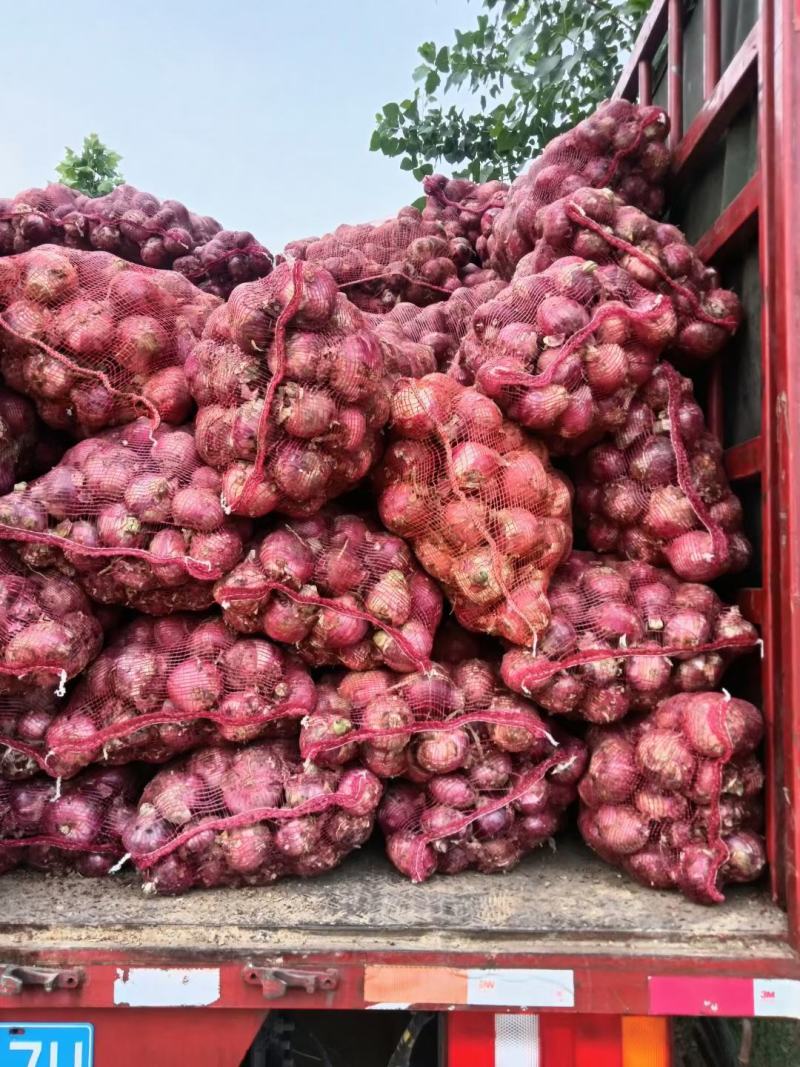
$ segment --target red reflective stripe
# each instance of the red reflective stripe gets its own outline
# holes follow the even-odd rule
[[[495,1017],[493,1012],[454,1012],[446,1014],[446,1067],[495,1067]]]

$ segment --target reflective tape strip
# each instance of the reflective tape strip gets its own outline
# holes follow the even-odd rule
[[[494,1067],[540,1067],[540,1050],[539,1017],[535,1015],[507,1014],[494,1014],[495,1027]]]

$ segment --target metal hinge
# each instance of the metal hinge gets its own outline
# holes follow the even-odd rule
[[[339,983],[339,972],[331,968],[322,970],[302,969],[288,969],[280,967],[263,967],[248,965],[243,968],[242,976],[246,983],[261,986],[265,999],[276,999],[284,996],[289,988],[301,989],[308,993],[336,990]]]
[[[84,973],[81,968],[54,968],[34,967],[11,964],[0,964],[0,995],[20,995],[26,986],[42,987],[45,992],[51,992],[60,989],[76,989],[83,983]]]

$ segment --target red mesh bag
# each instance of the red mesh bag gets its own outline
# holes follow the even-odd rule
[[[195,887],[266,885],[288,875],[307,877],[324,873],[338,866],[347,853],[363,844],[371,834],[383,787],[378,778],[356,765],[331,771],[303,765],[295,741],[279,740],[237,748],[211,747],[201,750],[159,772],[143,791],[137,819],[130,824],[124,839],[128,852],[143,875],[145,893],[180,893]]]
[[[672,299],[677,318],[676,350],[694,359],[706,359],[718,352],[741,323],[742,309],[736,293],[720,288],[718,271],[705,266],[680,230],[673,225],[657,222],[607,189],[583,188],[539,210],[535,231],[541,236],[529,257],[531,270],[541,270],[565,255],[574,255],[605,265],[617,265],[617,270],[607,268],[602,271],[602,284],[610,299],[617,289],[623,299],[633,281],[647,290],[664,293]]]
[[[389,405],[383,351],[366,317],[338,292],[332,275],[314,264],[281,264],[267,279],[238,287],[227,304],[211,317],[202,340],[187,361],[186,372],[199,409],[196,420],[197,446],[203,460],[222,472],[224,505],[240,515],[261,516],[277,510],[296,518],[316,513],[327,501],[353,487],[370,469],[380,450],[380,432],[388,417]]]
[[[37,774],[44,765],[45,746],[44,741],[47,730],[60,705],[52,688],[27,686],[16,693],[0,695],[0,779],[13,780],[27,779]]]
[[[546,448],[505,419],[493,401],[443,375],[435,373],[419,380],[401,379],[395,384],[392,400],[393,439],[376,472],[381,519],[390,530],[409,539],[420,563],[440,583],[454,608],[458,621],[468,629],[499,635],[516,644],[527,645],[548,626],[550,614],[546,594],[548,578],[571,549],[571,490],[565,479],[550,468]]]
[[[225,298],[235,285],[268,274],[272,267],[272,255],[251,234],[243,231],[223,231],[215,219],[196,215],[174,199],[163,201],[130,185],[122,184],[103,197],[92,198],[54,182],[43,189],[35,188],[23,191],[11,200],[0,200],[0,256],[25,252],[41,244],[65,245],[71,248],[109,252],[126,260],[156,268],[175,268],[208,291]]]
[[[502,679],[513,690],[527,695],[552,714],[577,716],[598,724],[613,722],[633,710],[649,710],[671,693],[716,688],[734,655],[759,644],[757,632],[735,607],[725,606],[711,587],[680,581],[668,570],[645,563],[614,560],[576,551],[556,572],[547,591],[552,610],[550,626],[532,650],[510,649],[503,658]]]
[[[231,632],[218,617],[175,615],[162,619],[139,618],[124,628],[88,669],[67,705],[51,722],[45,736],[46,758],[42,766],[51,774],[69,776],[90,763],[124,764],[136,760],[159,764],[200,745],[223,741],[248,742],[276,730],[296,732],[301,718],[313,710],[317,699],[314,683],[297,658],[262,638],[242,638]]]
[[[300,737],[301,754],[321,766],[336,767],[356,758],[380,778],[403,776],[421,784],[436,776],[469,773],[481,751],[473,745],[479,735],[499,754],[496,761],[509,768],[511,755],[522,753],[543,758],[560,745],[560,761],[581,755],[580,743],[564,735],[557,739],[531,702],[509,693],[500,680],[496,665],[475,657],[456,664],[431,664],[427,670],[403,675],[383,669],[331,675],[319,682],[317,708],[303,721]],[[475,770],[476,782],[481,783],[482,770]]]
[[[480,269],[473,245],[467,236],[449,235],[447,226],[442,218],[426,218],[416,207],[403,207],[395,217],[376,224],[341,225],[332,233],[319,238],[308,238],[288,243],[285,252],[293,259],[313,263],[329,272],[351,301],[365,312],[383,313],[400,301],[421,306],[445,299],[460,286],[478,284],[496,277],[493,271]]]
[[[217,583],[213,592],[229,626],[243,633],[264,633],[269,638],[294,646],[301,657],[312,666],[337,665],[362,670],[385,664],[399,671],[422,669],[428,664],[435,633],[442,614],[442,596],[436,584],[418,568],[405,542],[357,516],[331,513],[282,524],[256,544],[245,560]]]
[[[0,385],[0,492],[5,493],[12,489],[13,485],[31,474],[36,467],[38,433],[40,426],[33,406],[28,399]]]
[[[625,202],[641,208],[653,216],[660,215],[664,205],[663,182],[668,172],[670,156],[666,142],[670,123],[664,111],[656,107],[644,107],[619,99],[602,103],[595,112],[572,129],[552,140],[527,170],[516,178],[508,191],[504,208],[493,218],[482,259],[503,277],[511,278],[520,259],[533,248],[537,238],[536,219],[540,208],[583,187],[612,187]]]
[[[0,781],[0,874],[22,865],[50,873],[63,873],[71,869],[84,876],[98,877],[110,873],[125,852],[121,844],[122,834],[136,814],[135,804],[141,790],[139,775],[131,768],[94,768],[65,783],[41,776],[18,782]]]
[[[445,301],[420,308],[415,305],[403,302],[396,304],[386,314],[373,316],[372,321],[377,337],[382,343],[387,370],[391,377],[405,376],[417,378],[447,367],[454,361],[460,342],[467,332],[474,312],[479,306],[499,293],[506,286],[502,281],[494,280],[473,286],[459,288]]]
[[[707,582],[727,573],[742,570],[750,559],[751,547],[742,532],[742,505],[731,490],[724,469],[720,442],[707,431],[702,410],[694,399],[692,381],[679,375],[670,364],[662,363],[632,401],[625,424],[606,441],[595,446],[581,459],[576,481],[576,516],[585,523],[588,541],[597,552],[616,552],[631,559],[657,564],[666,562],[679,577],[689,581]]]
[[[487,236],[490,232],[493,219],[498,215],[505,204],[509,188],[507,184],[497,180],[477,184],[463,178],[449,178],[440,174],[432,174],[423,178],[423,186],[426,196],[426,205],[422,212],[423,219],[441,221],[449,238],[465,237],[477,250],[479,263],[484,263],[488,257]]]
[[[510,285],[475,311],[471,327],[450,367],[450,374],[474,383],[520,425],[544,437],[559,452],[580,452],[607,432],[621,427],[636,389],[648,380],[663,349],[675,338],[676,316],[670,298],[647,291],[630,278],[624,288],[615,277],[613,289],[607,286],[606,269],[576,257],[564,257],[540,273],[526,273],[523,262]]]
[[[213,604],[212,583],[239,561],[251,526],[246,520],[226,518],[220,505],[220,476],[199,461],[191,428],[158,427],[155,431],[145,418],[82,442],[70,448],[56,467],[34,482],[0,498],[0,538],[16,541],[19,553],[31,566],[56,565],[77,575],[90,596],[102,602],[124,604],[154,615],[183,610],[201,610]]]
[[[147,413],[175,425],[187,419],[193,406],[182,367],[190,350],[199,339],[208,316],[220,302],[176,274],[133,266],[114,256],[45,246],[22,255],[0,260],[0,369],[9,385],[34,399],[40,416],[48,426],[84,437]]]
[[[81,672],[101,649],[103,631],[86,596],[74,581],[52,572],[40,573],[30,570],[13,557],[7,548],[0,546],[0,694],[27,693],[35,688],[46,687],[62,695],[66,681]]]
[[[422,882],[436,873],[456,874],[472,867],[483,873],[502,873],[515,867],[524,855],[552,838],[563,825],[565,810],[577,796],[577,783],[586,766],[586,745],[571,737],[568,744],[551,743],[564,736],[557,729],[555,737],[534,740],[523,748],[521,728],[516,728],[517,749],[511,753],[493,743],[491,729],[472,726],[464,764],[454,772],[430,776],[424,783],[392,782],[388,786],[377,817],[386,838],[387,855],[396,868],[414,882]]]
[[[700,692],[669,697],[651,713],[611,728],[592,728],[588,737],[592,758],[579,788],[582,803],[578,824],[584,840],[606,861],[620,867],[642,884],[661,889],[676,888],[699,903],[718,903],[724,899],[721,890],[726,882],[748,882],[757,879],[767,861],[762,835],[764,773],[755,751],[763,732],[762,714],[751,704],[722,692]]]

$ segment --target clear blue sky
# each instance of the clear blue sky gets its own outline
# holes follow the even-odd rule
[[[481,8],[464,0],[151,0],[25,0],[5,5],[0,43],[0,196],[51,181],[66,144],[76,148],[90,130],[123,155],[122,169],[127,181],[159,196],[180,199],[197,212],[216,216],[225,227],[251,229],[268,247],[279,248],[292,238],[325,232],[341,222],[368,221],[391,214],[420,194],[412,176],[399,170],[399,161],[368,151],[375,112],[387,101],[401,99],[411,91],[417,45],[429,38],[449,45],[454,27],[470,28]]]

